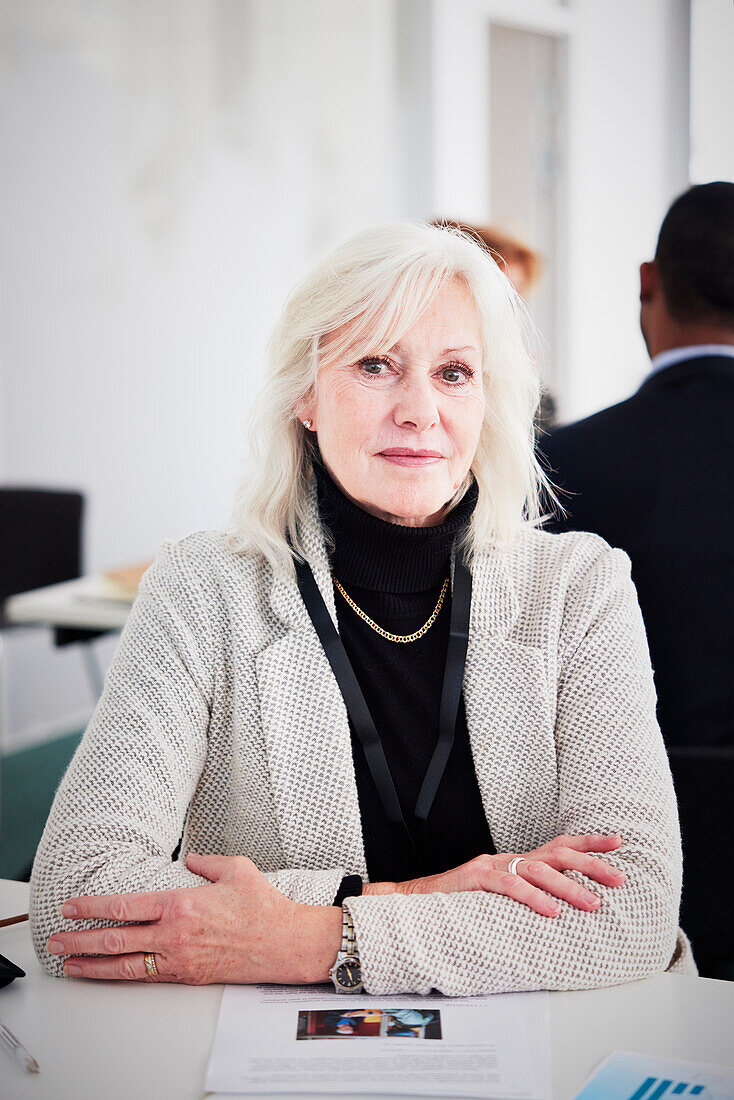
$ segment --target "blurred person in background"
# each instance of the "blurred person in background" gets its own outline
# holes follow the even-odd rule
[[[543,270],[543,260],[540,254],[517,236],[496,225],[476,225],[449,219],[435,219],[432,224],[454,228],[482,244],[490,253],[493,259],[507,276],[515,290],[525,300],[541,278]],[[536,422],[538,428],[546,431],[556,423],[556,401],[547,384],[543,382]]]
[[[645,381],[632,398],[555,432],[540,444],[566,513],[555,518],[555,529],[592,531],[629,553],[649,641],[658,699],[657,713],[671,759],[680,805],[685,870],[682,915],[702,975],[734,978],[734,897],[725,882],[722,888],[718,848],[734,824],[734,484],[731,429],[734,422],[734,182],[716,182],[692,187],[673,203],[662,224],[654,258],[640,267],[640,326],[653,365]]]

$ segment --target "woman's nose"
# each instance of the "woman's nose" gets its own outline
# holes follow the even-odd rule
[[[423,432],[438,423],[439,417],[435,392],[429,379],[408,379],[404,378],[399,386],[394,412],[395,423],[402,427],[406,427]]]

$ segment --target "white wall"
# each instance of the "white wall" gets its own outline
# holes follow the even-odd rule
[[[734,126],[731,119],[732,106],[734,102],[734,8],[729,0],[691,0],[691,178],[693,183],[702,183],[714,180],[734,180]]]
[[[649,364],[638,326],[638,263],[652,257],[660,224],[672,199],[688,186],[688,6],[686,0],[617,0],[612,4],[581,0],[574,6],[575,24],[569,43],[568,272],[569,349],[566,370],[560,363],[558,379],[561,417],[572,420],[627,397],[641,382]]]
[[[590,0],[433,0],[434,126],[435,195],[439,212],[474,222],[493,217],[489,147],[489,26],[502,24],[557,36],[567,43],[566,114],[560,166],[565,194],[559,227],[560,270],[568,275],[557,296],[561,305],[554,376],[561,417],[569,421],[623,398],[640,383],[648,364],[637,324],[637,265],[651,254],[666,206],[688,183],[688,0],[617,0],[613,3]]]
[[[92,570],[151,556],[162,539],[225,523],[236,478],[246,412],[262,371],[265,340],[288,289],[322,251],[361,226],[404,213],[401,165],[395,149],[394,13],[392,0],[349,5],[335,0],[105,0],[6,0],[0,7],[0,128],[3,169],[0,184],[0,362],[2,366],[2,479],[7,483],[77,487],[87,494],[86,565]],[[78,652],[54,653],[44,632],[7,640],[8,745],[85,719],[90,699]],[[104,660],[112,647],[100,643]]]
[[[556,365],[561,412],[569,420],[624,397],[640,383],[648,364],[637,324],[637,267],[652,251],[665,208],[688,183],[688,0],[572,0],[369,0],[96,0],[0,0],[0,476],[5,481],[80,487],[88,494],[87,568],[95,569],[148,556],[162,539],[225,522],[237,473],[243,423],[262,365],[265,339],[287,289],[316,256],[351,231],[379,219],[450,214],[475,220],[490,217],[488,23],[493,20],[562,36],[567,45],[566,209],[562,292],[566,353]],[[91,701],[78,652],[54,652],[43,632],[9,640],[9,745],[83,722]],[[729,127],[729,102],[718,104],[718,132]],[[710,61],[720,77],[729,53]]]

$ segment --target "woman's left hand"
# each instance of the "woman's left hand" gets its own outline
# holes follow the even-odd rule
[[[189,855],[185,863],[190,871],[210,880],[210,885],[146,893],[73,897],[62,906],[62,915],[67,918],[135,922],[121,926],[53,934],[47,945],[50,954],[68,956],[64,968],[66,975],[92,978],[175,982],[187,984],[279,982],[300,983],[326,981],[341,940],[341,909],[337,907],[306,906],[292,901],[271,885],[250,859],[215,855]],[[158,977],[150,977],[144,964],[144,953],[154,953]]]

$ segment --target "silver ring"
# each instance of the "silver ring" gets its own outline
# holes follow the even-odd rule
[[[518,874],[517,868],[520,862],[526,861],[524,857],[514,857],[510,862],[508,868],[508,873],[516,875]]]

